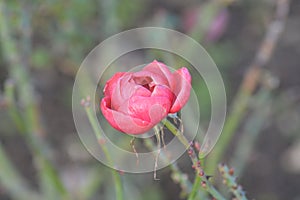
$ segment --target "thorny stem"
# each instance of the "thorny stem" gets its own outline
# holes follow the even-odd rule
[[[219,170],[223,178],[223,180],[224,184],[228,186],[228,189],[229,187],[232,193],[233,193],[237,200],[247,200],[245,193],[242,188],[236,181],[236,177],[234,176],[234,172],[233,168],[229,169],[228,166],[224,165],[225,164],[220,164],[219,166]]]
[[[187,150],[188,148],[188,153],[190,157],[196,172],[199,175],[196,177],[200,177],[199,182],[200,183],[201,182],[202,187],[217,200],[225,200],[225,199],[214,187],[209,181],[206,174],[205,175],[204,171],[200,165],[200,161],[197,156],[194,150],[191,146],[190,142],[186,139],[182,132],[175,127],[171,122],[166,119],[165,118],[162,122],[179,140],[185,147]],[[193,187],[193,188],[189,196],[188,200],[192,200],[195,199],[196,195],[198,192],[198,187]]]
[[[171,176],[174,182],[179,183],[184,193],[190,193],[192,188],[192,184],[188,179],[187,174],[184,174],[179,168],[176,163],[177,162],[175,162],[170,165],[171,172],[172,170],[172,176]],[[145,139],[144,142],[147,148],[151,150],[152,150],[156,147],[155,146],[154,142],[150,139]],[[162,152],[160,156],[160,159],[165,163],[170,163],[170,161],[167,156]]]
[[[81,103],[83,107],[84,107],[90,123],[92,127],[97,139],[104,154],[110,165],[113,165],[113,162],[109,152],[106,146],[104,141],[105,141],[99,128],[97,124],[98,124],[97,121],[94,116],[90,104],[90,97],[87,97],[87,99],[82,101]],[[124,199],[123,192],[122,184],[120,175],[116,170],[112,170],[112,173],[115,184],[116,198],[118,200],[122,200]]]

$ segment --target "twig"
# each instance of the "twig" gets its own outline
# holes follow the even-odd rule
[[[90,101],[90,97],[88,96],[87,98],[82,100],[81,103],[81,104],[85,109],[87,116],[91,125],[93,129],[97,139],[100,145],[99,145],[103,152],[106,158],[111,165],[113,164],[113,162],[109,152],[106,146],[104,141],[105,141],[104,137],[103,137],[101,132],[97,125],[97,119],[94,118],[92,108],[91,110]],[[111,170],[112,172],[116,194],[116,199],[118,200],[122,200],[124,199],[123,192],[122,184],[120,174],[115,170]]]
[[[33,86],[31,85],[29,75],[26,64],[22,63],[20,53],[17,48],[17,42],[11,36],[11,31],[8,26],[9,20],[6,15],[7,10],[5,9],[5,5],[3,1],[0,1],[0,33],[1,45],[4,57],[9,65],[9,74],[16,83],[16,90],[21,104],[24,109],[24,112],[19,112],[25,128],[24,136],[34,156],[34,163],[38,171],[42,187],[48,198],[52,198],[55,196],[66,197],[67,195],[66,191],[58,175],[51,164],[48,159],[47,145],[40,139],[43,132],[41,125],[40,114],[36,100]],[[28,41],[29,36],[24,33],[24,41]],[[21,130],[23,128],[20,124]]]
[[[158,161],[161,151],[161,143],[160,132],[160,128],[156,126],[155,125],[154,130],[157,142],[157,155],[155,157],[154,173],[154,180],[161,180],[157,178],[157,173]]]
[[[179,140],[185,147],[187,150],[188,148],[188,153],[190,157],[193,164],[193,167],[200,178],[201,182],[201,186],[210,194],[216,199],[219,200],[225,200],[225,198],[215,189],[213,185],[209,182],[208,177],[205,173],[200,164],[200,161],[197,156],[194,150],[191,146],[191,145],[180,130],[179,130],[169,121],[165,119],[162,122]],[[191,192],[189,196],[188,200],[193,200],[196,196],[196,195],[199,189],[194,187]]]
[[[231,160],[231,166],[235,166],[236,169],[235,172],[238,176],[242,173],[257,138],[258,138],[259,134],[264,127],[265,122],[269,119],[270,111],[270,102],[271,94],[270,96],[271,90],[263,88],[258,93],[254,100],[254,108],[253,112],[249,117],[246,124],[241,132],[242,136],[238,143]]]
[[[174,182],[178,183],[182,189],[183,192],[187,194],[191,192],[192,187],[192,183],[188,180],[188,176],[180,170],[175,161],[174,163],[170,164],[170,168],[172,172],[171,178],[172,178]],[[155,149],[155,145],[152,141],[151,139],[145,139],[144,142],[146,146],[149,150],[153,150]],[[160,155],[160,159],[165,163],[170,163],[170,162],[166,155],[165,155],[163,151]]]
[[[236,182],[236,178],[234,175],[234,170],[233,168],[229,169],[226,165],[222,164],[220,165],[219,166],[219,170],[223,178],[223,182],[230,190],[233,193],[237,200],[247,200],[245,193],[240,185]]]
[[[268,27],[266,32],[265,37],[256,55],[252,64],[250,65],[236,96],[235,100],[232,106],[232,111],[228,117],[224,127],[223,132],[220,137],[217,144],[211,154],[207,162],[207,169],[214,169],[220,161],[224,154],[235,132],[244,116],[249,104],[249,99],[257,86],[260,77],[262,73],[262,68],[266,65],[270,58],[278,42],[279,37],[283,31],[286,19],[288,14],[289,8],[289,0],[277,0],[277,7],[274,20],[270,23]]]

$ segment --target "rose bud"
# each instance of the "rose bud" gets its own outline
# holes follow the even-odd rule
[[[191,76],[187,68],[183,67],[172,73],[165,64],[164,64],[155,60],[153,62],[147,65],[139,72],[120,72],[115,74],[112,78],[108,80],[104,88],[104,96],[100,104],[101,111],[111,126],[118,130],[127,134],[141,134],[146,132],[152,128],[170,113],[175,113],[182,109],[189,99],[191,87]]]

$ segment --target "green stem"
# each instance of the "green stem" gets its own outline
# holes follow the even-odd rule
[[[200,188],[201,179],[196,173],[195,178],[195,180],[194,181],[192,190],[189,195],[188,200],[192,200],[195,199],[195,198],[198,193],[199,188]]]
[[[195,166],[197,175],[198,174],[201,173],[203,174],[201,175],[196,176],[200,178],[199,179],[198,181],[196,177],[196,181],[202,184],[204,189],[216,199],[219,200],[225,200],[225,199],[214,187],[209,181],[203,170],[200,166],[199,164],[199,160],[194,151],[193,148],[190,147],[190,143],[189,142],[185,137],[182,132],[175,127],[171,122],[166,119],[165,118],[162,122],[179,140],[185,147],[186,149],[190,149],[188,150],[193,152],[190,153],[190,157],[194,166]],[[192,191],[189,196],[188,200],[192,200],[195,199],[196,195],[198,192],[198,187],[194,186],[196,187],[193,187]]]
[[[93,112],[90,106],[89,105],[85,105],[85,110],[87,114],[89,121],[90,122],[95,134],[98,141],[103,141],[104,139],[100,130],[97,124],[98,124],[97,119],[94,117]],[[116,198],[118,200],[122,200],[124,199],[123,195],[123,191],[121,179],[120,175],[116,170],[112,170],[112,173],[115,184]],[[100,146],[106,158],[110,164],[111,165],[113,165],[113,162],[109,152],[105,144],[100,145]]]
[[[187,174],[184,174],[179,168],[176,163],[177,162],[172,162],[174,163],[170,164],[170,168],[172,173],[172,176],[171,176],[174,182],[178,183],[182,189],[182,192],[185,194],[189,194],[192,190],[192,184],[188,179]],[[155,150],[155,146],[154,142],[150,139],[145,139],[144,142],[146,146],[149,150]],[[170,163],[170,161],[164,153],[165,152],[161,152],[160,157],[164,163]]]
[[[262,88],[255,97],[253,104],[254,106],[253,110],[241,132],[241,138],[238,143],[231,160],[231,166],[235,166],[236,169],[235,172],[237,175],[241,174],[244,169],[254,146],[255,142],[259,135],[265,123],[268,119],[270,113],[270,109],[271,93],[270,89]]]
[[[15,86],[11,80],[7,80],[5,83],[5,88],[4,93],[5,91],[5,97],[8,103],[8,111],[10,116],[14,123],[15,123],[16,127],[20,133],[25,134],[26,132],[26,127],[25,123],[22,118],[20,111],[17,108],[16,102],[14,98],[15,88]]]

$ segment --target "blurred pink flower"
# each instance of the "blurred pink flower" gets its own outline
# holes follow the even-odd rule
[[[107,82],[104,89],[104,97],[101,101],[100,107],[104,116],[111,125],[111,126],[120,131],[129,134],[140,134],[144,133],[152,128],[170,113],[176,113],[186,104],[190,96],[191,82],[191,76],[186,67],[184,67],[172,73],[170,71],[166,65],[158,61],[154,61],[138,72],[121,72],[117,73],[109,80]]]
[[[229,14],[227,10],[228,9],[224,9],[219,11],[212,21],[212,22],[209,26],[204,35],[204,40],[210,42],[212,42],[218,40],[223,34],[228,24],[229,18]],[[204,23],[201,18],[201,12],[202,12],[200,7],[196,8],[189,9],[184,13],[183,18],[183,27],[186,33],[187,32],[191,32],[196,28],[199,23]]]

